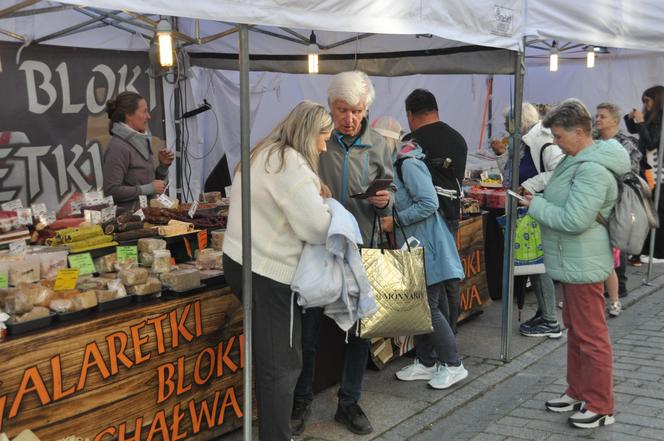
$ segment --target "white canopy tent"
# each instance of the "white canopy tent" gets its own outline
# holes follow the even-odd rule
[[[437,70],[435,63],[444,60],[430,55],[471,54],[475,52],[480,56],[453,63],[463,67],[479,62],[475,67],[486,67],[489,54],[497,54],[503,51],[486,51],[490,48],[522,51],[524,36],[631,49],[664,51],[664,39],[661,24],[664,20],[664,1],[596,0],[585,2],[566,0],[552,4],[543,0],[472,0],[400,2],[385,0],[258,0],[177,2],[165,0],[66,0],[63,4],[51,2],[42,15],[10,15],[22,8],[44,8],[45,2],[0,0],[0,35],[10,41],[39,42],[46,36],[49,44],[134,50],[147,50],[154,31],[154,14],[177,17],[182,40],[190,52],[240,54],[241,74],[201,69],[205,65],[230,69],[237,65],[237,56],[194,55],[196,67],[186,73],[202,81],[197,85],[188,84],[193,103],[198,104],[211,86],[219,100],[212,108],[228,109],[230,127],[222,127],[235,149],[241,139],[243,157],[248,150],[250,122],[260,120],[260,100],[254,99],[249,107],[249,94],[256,98],[287,88],[280,77],[269,75],[254,77],[249,85],[248,68],[278,71],[303,72],[307,32],[317,30],[318,42],[332,47],[322,51],[321,70],[327,54],[343,70],[358,67],[372,72],[372,65],[364,64],[362,53],[370,53],[373,60],[383,58],[375,53],[417,50],[428,56],[426,64],[405,54],[373,65],[374,73],[389,70],[391,75],[405,75],[417,72],[438,73],[467,73],[471,71]],[[300,87],[290,97],[295,101],[305,97],[325,101],[319,81],[294,77]],[[551,80],[538,77],[526,86],[532,101],[553,99]],[[195,136],[198,157],[205,153],[212,139],[211,124],[207,132]],[[403,93],[412,83],[386,79],[383,87],[389,89],[395,86]],[[214,41],[211,37],[234,34],[236,22],[250,26],[240,26],[240,39],[224,38]],[[483,81],[473,76],[465,89],[481,89]],[[517,69],[492,70],[476,68],[476,72],[510,74]],[[477,111],[482,102],[482,92],[471,97]],[[248,340],[250,336],[249,306],[245,310]],[[395,107],[384,105],[385,113],[401,107],[403,96]],[[170,94],[165,89],[166,113],[172,115],[168,108]],[[556,78],[561,90],[571,85]],[[81,13],[89,16],[88,22],[81,26]],[[520,116],[520,101],[517,95],[516,118]],[[292,107],[283,100],[279,111]],[[341,61],[336,57],[348,54],[355,56]],[[443,119],[454,120],[452,109]],[[507,295],[506,310],[510,310],[511,297]],[[64,30],[79,33],[56,35]],[[274,53],[284,56],[276,63]],[[257,56],[250,64],[249,53]],[[243,201],[243,209],[248,210],[248,201]],[[242,178],[249,178],[246,167]],[[514,53],[506,52],[513,62]],[[2,15],[13,17],[2,21]],[[335,32],[342,27],[346,33]],[[268,110],[275,107],[272,100]]]

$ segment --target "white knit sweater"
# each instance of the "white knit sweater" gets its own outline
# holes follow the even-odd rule
[[[304,157],[290,147],[286,152],[284,160],[284,168],[278,172],[279,153],[272,154],[266,171],[265,163],[268,157],[266,149],[258,154],[251,165],[251,183],[252,271],[281,283],[290,285],[302,252],[304,243],[317,244],[325,244],[331,218],[330,214],[320,195],[320,181],[308,165]],[[242,264],[241,180],[239,172],[235,175],[231,191],[229,215],[227,229],[224,239],[223,252],[236,262]]]

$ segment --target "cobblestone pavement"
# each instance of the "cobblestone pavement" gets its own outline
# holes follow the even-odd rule
[[[528,338],[518,335],[516,318],[512,328],[514,357],[510,363],[500,361],[500,302],[496,302],[475,320],[460,327],[458,339],[464,362],[470,373],[468,379],[449,390],[438,391],[427,388],[424,382],[399,382],[394,379],[394,372],[412,361],[409,357],[396,360],[380,371],[367,370],[361,405],[370,418],[375,430],[368,436],[353,435],[333,420],[336,404],[336,386],[316,394],[306,432],[295,440],[316,441],[360,440],[401,441],[439,441],[444,440],[475,441],[539,440],[546,441],[583,440],[664,440],[664,274],[664,265],[656,265],[655,278],[650,286],[640,285],[645,268],[630,268],[629,296],[622,300],[626,308],[618,318],[609,320],[614,352],[614,376],[616,407],[616,423],[610,426],[591,430],[574,429],[566,424],[567,414],[548,413],[544,408],[544,401],[562,393],[565,388],[566,334],[559,340]],[[527,298],[523,318],[529,318],[535,310],[534,298],[531,294]],[[241,441],[242,435],[240,431],[223,437],[222,441]]]

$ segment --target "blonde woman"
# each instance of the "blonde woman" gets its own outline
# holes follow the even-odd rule
[[[251,152],[251,196],[253,304],[253,343],[259,435],[261,440],[282,441],[291,440],[290,416],[294,389],[302,365],[301,332],[301,310],[291,295],[290,285],[305,242],[312,244],[325,244],[331,217],[321,195],[323,191],[318,174],[319,154],[325,151],[333,126],[329,113],[319,104],[303,100]],[[224,265],[227,281],[238,297],[242,297],[242,245],[240,172],[236,172],[232,188],[228,224],[224,242]]]

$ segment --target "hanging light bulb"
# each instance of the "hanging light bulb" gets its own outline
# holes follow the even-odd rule
[[[318,46],[316,42],[316,37],[314,32],[312,30],[310,37],[310,43],[307,48],[308,67],[308,71],[310,74],[319,72],[319,63],[318,56],[319,50]]]
[[[559,52],[557,47],[556,46],[556,41],[554,40],[552,44],[550,55],[550,64],[549,68],[551,72],[555,72],[558,70]]]
[[[587,68],[593,68],[595,65],[595,51],[593,46],[588,46],[587,51],[587,62],[586,64]]]
[[[157,25],[156,32],[159,48],[159,62],[162,67],[170,67],[174,66],[172,29],[169,21],[165,19],[161,19]]]

